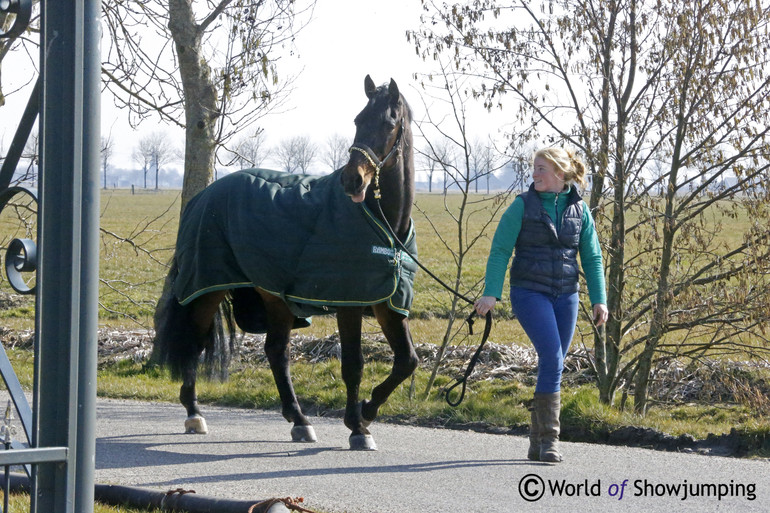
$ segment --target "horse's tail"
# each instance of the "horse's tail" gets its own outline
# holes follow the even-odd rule
[[[209,336],[209,341],[204,352],[204,366],[206,374],[209,379],[217,379],[223,381],[229,377],[229,366],[236,348],[236,325],[234,321],[233,311],[229,297],[222,302],[216,315]]]
[[[231,358],[235,348],[235,327],[229,302],[224,300],[208,333],[202,335],[196,332],[193,327],[191,306],[180,304],[173,291],[174,282],[178,274],[176,259],[174,259],[164,285],[163,292],[157,304],[154,316],[155,337],[150,361],[170,369],[173,379],[181,379],[185,370],[196,369],[201,359],[201,351],[205,352],[202,359],[205,364],[205,374],[210,378],[226,379]]]

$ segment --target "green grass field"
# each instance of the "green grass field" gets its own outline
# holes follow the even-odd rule
[[[152,326],[152,316],[173,251],[180,202],[179,191],[135,194],[120,190],[103,192],[101,202],[100,327],[134,329]],[[764,455],[770,454],[770,423],[762,413],[769,403],[756,397],[756,387],[746,394],[746,400],[722,404],[673,404],[656,406],[644,418],[599,403],[595,388],[590,383],[564,389],[565,422],[588,433],[628,425],[646,426],[674,435],[688,433],[701,438],[711,433],[724,434],[735,428],[759,440],[749,454]],[[527,405],[533,388],[520,382],[495,379],[472,382],[466,401],[458,408],[449,408],[437,392],[424,401],[419,399],[429,373],[423,368],[415,376],[416,396],[409,393],[409,382],[403,385],[380,412],[386,417],[436,425],[459,425],[481,423],[491,426],[524,427],[528,421]],[[458,226],[456,220],[460,195],[419,194],[413,214],[417,229],[420,260],[442,279],[453,285],[457,272],[456,254],[447,248],[457,248]],[[104,396],[176,402],[179,385],[170,381],[165,373],[136,364],[123,364],[99,369],[99,394]],[[277,408],[277,397],[267,367],[238,369],[228,383],[202,383],[199,395],[203,402],[248,407]],[[415,343],[440,344],[446,329],[451,295],[421,271],[417,278],[411,325]],[[337,361],[318,364],[298,364],[293,367],[297,392],[308,403],[324,409],[341,409],[345,402]],[[474,298],[479,294],[487,255],[495,224],[491,224],[464,257],[461,292]],[[528,343],[517,322],[510,317],[508,300],[498,304],[491,340],[499,344],[517,344],[527,348]],[[15,300],[0,312],[1,324],[11,330],[32,329],[34,305],[30,298]],[[475,227],[495,205],[481,196],[472,196],[465,227]],[[315,317],[311,326],[301,334],[323,338],[336,332],[334,317]],[[385,363],[370,363],[363,389],[365,394],[389,370]],[[0,233],[18,237],[23,232],[16,217],[4,214],[0,221]],[[740,218],[723,218],[725,236],[735,237],[747,221]],[[591,347],[590,329],[584,318],[580,320],[575,344]],[[31,368],[29,353],[14,350],[12,357],[21,375]],[[758,386],[770,380],[761,374],[751,376],[750,382]],[[451,382],[449,376],[439,376],[434,391]],[[458,337],[453,343],[475,344],[479,339]],[[368,319],[364,331],[376,334],[379,328]],[[31,370],[23,382],[31,386]],[[468,314],[465,306],[457,324]],[[34,220],[26,224],[33,229]]]

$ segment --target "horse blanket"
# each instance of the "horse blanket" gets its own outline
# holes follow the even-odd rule
[[[341,169],[327,176],[295,175],[272,170],[252,169],[233,173],[214,182],[191,200],[186,207],[180,221],[175,258],[178,273],[174,282],[174,292],[180,303],[186,304],[202,294],[216,290],[258,287],[284,299],[296,317],[332,313],[337,306],[370,305],[386,301],[391,309],[408,315],[413,297],[413,282],[417,267],[416,262],[400,249],[387,229],[363,203],[355,203],[344,194],[340,181]],[[413,225],[404,245],[416,256],[416,240]]]

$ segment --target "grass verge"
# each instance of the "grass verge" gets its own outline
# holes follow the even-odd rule
[[[643,416],[633,413],[632,403],[622,410],[600,403],[595,387],[588,385],[564,387],[562,394],[562,436],[564,440],[605,443],[744,457],[770,458],[770,420],[742,404],[699,404],[659,405]],[[379,421],[507,434],[525,434],[528,430],[529,410],[534,388],[515,380],[490,379],[470,382],[463,402],[456,408],[447,404],[441,391],[455,382],[449,376],[439,375],[434,389],[427,398],[421,397],[430,372],[419,368],[413,378],[400,386],[381,409]],[[203,404],[279,411],[280,405],[270,370],[265,364],[250,364],[234,371],[227,382],[199,380],[198,400]],[[102,397],[177,403],[179,383],[172,381],[166,370],[125,360],[118,363],[101,366],[98,372],[98,395]],[[305,412],[341,417],[345,402],[345,389],[338,360],[332,359],[316,363],[296,362],[291,366],[295,389]],[[24,387],[32,387],[32,352],[20,349],[9,349],[8,354]],[[362,397],[368,396],[375,385],[382,381],[391,368],[388,362],[369,361],[365,367],[361,390]]]

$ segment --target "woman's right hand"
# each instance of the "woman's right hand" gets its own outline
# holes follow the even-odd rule
[[[490,296],[483,296],[474,303],[476,312],[481,316],[484,316],[488,312],[493,309],[497,301],[496,297]]]

